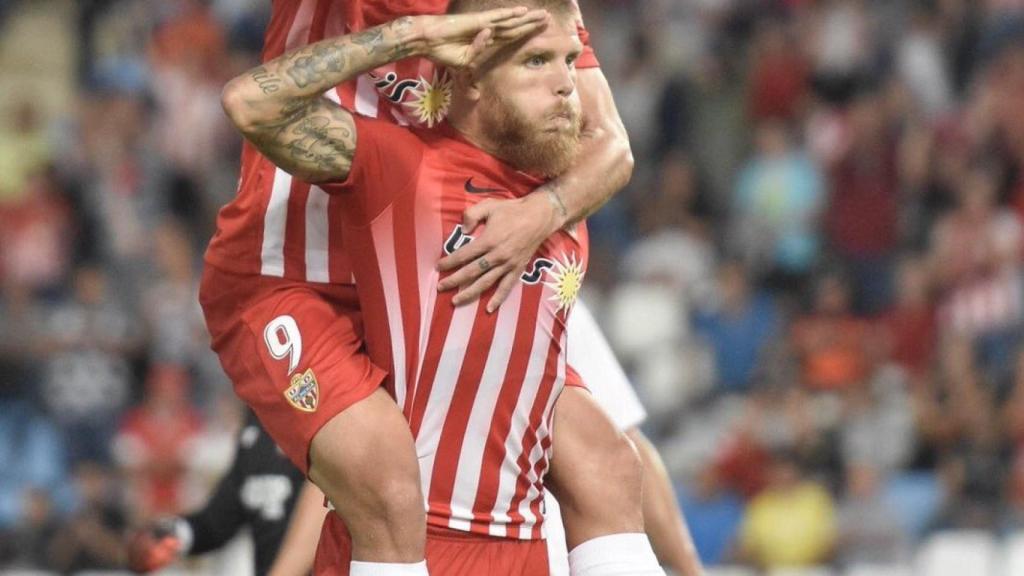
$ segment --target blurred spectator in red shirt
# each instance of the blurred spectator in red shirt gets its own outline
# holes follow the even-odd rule
[[[926,262],[919,257],[907,257],[898,264],[896,276],[896,290],[893,305],[882,315],[881,326],[884,331],[888,353],[888,359],[909,371],[912,376],[921,376],[927,371],[933,358],[935,343],[935,311],[930,299],[930,277]]]
[[[869,323],[855,316],[850,310],[850,287],[844,275],[832,272],[823,276],[818,280],[814,293],[814,307],[811,313],[796,320],[792,332],[792,339],[795,351],[802,365],[804,384],[814,390],[838,390],[851,386],[862,385],[870,372],[868,341],[871,336]]]
[[[146,383],[147,393],[143,404],[129,411],[123,419],[115,448],[117,459],[127,473],[132,484],[133,508],[143,522],[159,515],[179,513],[183,504],[182,500],[189,453],[193,442],[203,429],[201,414],[188,401],[189,378],[184,369],[171,365],[156,365],[151,370]]]
[[[775,20],[766,20],[762,24],[754,40],[753,68],[749,74],[748,113],[755,122],[770,119],[790,119],[797,115],[803,105],[808,85],[808,66],[799,48],[788,35],[787,30],[782,22]]]

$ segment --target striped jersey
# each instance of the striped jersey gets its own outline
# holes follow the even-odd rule
[[[409,421],[414,435],[430,525],[509,538],[533,539],[542,538],[543,479],[550,458],[552,405],[566,383],[566,324],[582,282],[587,262],[586,226],[555,234],[542,245],[507,301],[492,315],[483,309],[487,298],[456,308],[451,304],[452,292],[438,293],[437,260],[474,239],[461,228],[463,210],[486,198],[519,198],[543,182],[520,172],[471,145],[446,123],[432,130],[404,128],[391,123],[356,116],[358,143],[349,179],[343,183],[324,186],[330,196],[341,201],[344,231],[359,291],[368,355],[390,374],[386,385]]]
[[[206,263],[236,274],[258,274],[319,283],[349,283],[354,282],[339,223],[342,203],[320,187],[295,179],[259,153],[248,141],[243,144],[239,185],[235,199],[219,211],[217,229],[205,255]],[[326,96],[357,113],[403,125],[434,127],[445,118],[451,96],[451,82],[447,75],[426,58],[409,58],[367,73],[328,92]],[[449,0],[272,0],[272,16],[266,32],[261,60],[265,62],[299,47],[328,38],[362,30],[409,14],[437,14],[445,12]],[[577,69],[599,66],[581,22],[579,28],[585,51],[577,60]]]

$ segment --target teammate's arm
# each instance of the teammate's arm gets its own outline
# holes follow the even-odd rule
[[[307,576],[312,570],[321,529],[328,511],[324,504],[324,495],[316,485],[307,480],[304,485],[296,501],[288,527],[272,566],[266,576]]]
[[[547,23],[547,13],[542,10],[529,11],[525,8],[508,8],[461,15],[404,17],[359,33],[325,40],[293,51],[246,72],[229,82],[222,93],[222,105],[235,126],[270,160],[296,177],[312,183],[343,180],[348,176],[356,148],[356,132],[352,114],[324,96],[326,91],[367,71],[412,55],[425,56],[444,66],[463,67],[471,64],[489,45],[513,41],[539,29]]]
[[[627,135],[614,102],[610,88],[600,68],[585,68],[577,71],[577,85],[580,95],[584,120],[581,154],[570,170],[520,200],[485,200],[465,211],[464,224],[467,233],[485,220],[488,226],[478,239],[443,259],[438,266],[443,271],[461,269],[447,277],[440,285],[441,290],[460,289],[452,301],[457,305],[473,301],[499,281],[498,288],[486,306],[489,311],[496,309],[505,299],[516,284],[526,265],[546,238],[564,226],[580,221],[594,212],[627,183],[632,174],[633,159]],[[490,264],[486,273],[474,262],[482,258]]]

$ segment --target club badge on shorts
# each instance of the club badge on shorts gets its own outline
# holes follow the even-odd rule
[[[289,388],[284,391],[284,396],[293,407],[305,412],[313,412],[317,409],[319,396],[319,390],[318,383],[312,369],[307,369],[304,373],[293,376]]]

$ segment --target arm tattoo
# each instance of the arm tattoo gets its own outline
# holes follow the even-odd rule
[[[314,101],[298,100],[289,105],[288,117],[254,141],[260,151],[276,164],[291,173],[311,181],[320,181],[346,177],[355,154],[356,136],[352,116],[330,100],[323,98]]]
[[[278,91],[281,87],[282,80],[277,75],[270,72],[264,66],[260,66],[252,70],[251,76],[264,94],[268,95]]]
[[[374,27],[354,35],[351,38],[352,43],[364,47],[368,54],[374,54],[383,42],[384,36],[382,27]]]
[[[287,67],[286,72],[298,88],[304,88],[312,84],[321,82],[327,74],[337,74],[343,71],[347,64],[348,56],[345,52],[344,45],[335,44],[329,45],[316,44],[311,47],[311,53],[298,55]]]

